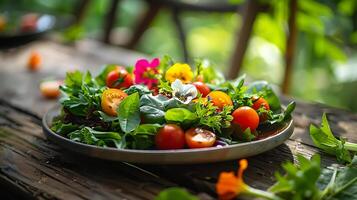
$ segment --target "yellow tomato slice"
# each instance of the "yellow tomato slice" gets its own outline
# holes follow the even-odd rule
[[[117,114],[117,109],[122,100],[128,96],[126,93],[119,89],[115,89],[112,88],[108,89],[107,89],[103,92],[101,100],[101,106],[103,111],[107,114],[111,116],[116,116]]]

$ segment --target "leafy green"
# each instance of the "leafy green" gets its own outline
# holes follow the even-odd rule
[[[74,141],[83,143],[93,145],[104,147],[116,145],[120,142],[121,138],[120,134],[116,132],[104,132],[96,131],[91,128],[87,127],[83,128],[75,131],[68,134],[69,138]]]
[[[183,108],[173,108],[168,110],[167,110],[165,114],[165,118],[166,122],[171,123],[176,123],[181,125],[185,127],[187,127],[195,123],[198,119],[196,114],[187,109]]]
[[[268,101],[270,108],[273,112],[275,112],[280,111],[281,107],[281,105],[280,101],[278,97],[273,90],[271,86],[268,82],[264,81],[256,81],[249,84],[247,91],[248,94],[261,94],[258,96],[261,96]]]
[[[356,199],[357,195],[357,156],[355,156],[350,164],[345,167],[340,167],[333,165],[327,168],[323,169],[320,177],[317,183],[320,189],[324,189],[322,193],[322,199],[337,200],[343,200]]]
[[[275,174],[277,181],[274,185],[269,188],[269,191],[276,194],[281,197],[285,199],[309,199],[313,200],[315,199],[319,199],[320,192],[316,184],[320,174],[320,157],[317,155],[312,156],[311,161],[301,155],[298,155],[298,159],[300,166],[297,166],[290,162],[285,163],[282,166],[286,173],[285,177],[278,172]]]
[[[140,117],[140,111],[139,106],[140,104],[139,99],[139,95],[138,93],[134,93],[125,98],[120,104],[118,110],[118,115],[120,126],[123,132],[126,133],[130,132],[137,128],[139,125],[141,120]]]
[[[151,92],[148,88],[147,86],[141,85],[133,85],[131,86],[127,89],[123,91],[129,95],[134,94],[132,93],[138,92],[140,97],[145,94],[151,94]]]
[[[207,102],[207,103],[202,100],[202,98],[198,98],[198,103],[195,104],[195,112],[197,116],[198,120],[198,126],[200,126],[207,127],[211,129],[215,132],[221,133],[221,129],[230,127],[231,123],[230,123],[233,119],[233,117],[229,114],[232,112],[233,106],[225,106],[222,111],[218,111],[218,107],[214,106],[212,102]]]
[[[101,108],[100,104],[101,100],[101,95],[105,87],[100,87],[92,77],[90,73],[88,72],[84,74],[78,71],[73,72],[68,72],[65,80],[64,81],[65,85],[60,87],[60,90],[63,92],[64,96],[60,101],[65,110],[71,113],[71,114],[84,117],[91,113],[94,110],[100,110]]]
[[[162,191],[161,191],[155,199],[156,200],[199,200],[199,198],[191,194],[186,190],[181,188],[173,187],[171,188],[166,189]]]
[[[106,78],[109,72],[110,72],[117,68],[118,66],[114,64],[108,64],[110,65],[106,65],[102,66],[102,68],[99,74],[95,77],[95,81],[101,86],[105,86],[106,84]]]
[[[155,134],[159,131],[159,129],[163,126],[159,124],[141,124],[141,125],[137,127],[134,131],[125,134],[121,143],[122,144],[122,148],[141,149],[146,149],[150,148],[154,146],[154,138]]]
[[[155,96],[149,95],[143,95],[140,99],[140,111],[142,116],[145,123],[158,123],[163,124],[165,121],[165,107],[167,104],[169,99],[167,97],[160,95]]]
[[[333,155],[335,155],[339,161],[347,162],[351,162],[351,156],[349,152],[345,147],[345,140],[341,138],[341,140],[336,139],[331,131],[325,112],[322,117],[321,127],[319,128],[311,124],[310,127],[310,135],[315,145],[323,150],[327,153]]]
[[[292,113],[294,110],[296,106],[296,103],[294,102],[292,102],[288,104],[286,108],[283,112],[277,114],[267,113],[268,114],[270,119],[265,122],[264,123],[272,128],[273,127],[280,126],[284,123],[291,119],[292,117]],[[264,124],[263,125],[264,127]]]
[[[57,133],[65,136],[69,133],[74,131],[80,128],[81,127],[72,123],[64,123],[60,120],[57,120],[52,123],[51,130]]]

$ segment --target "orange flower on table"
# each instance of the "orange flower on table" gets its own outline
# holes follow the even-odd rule
[[[241,193],[246,191],[249,186],[244,183],[242,175],[243,175],[244,170],[248,167],[248,163],[246,159],[242,159],[239,163],[240,166],[238,170],[238,174],[236,175],[232,172],[222,172],[219,177],[218,181],[216,185],[216,189],[218,196],[220,200],[228,200],[232,199],[236,197]]]
[[[42,60],[42,59],[40,54],[36,52],[32,52],[30,56],[28,61],[28,65],[27,65],[29,70],[33,71],[37,71],[40,67]]]
[[[173,65],[166,71],[165,78],[165,79],[171,83],[175,81],[177,79],[181,80],[182,83],[189,83],[192,81],[193,77],[193,73],[189,65],[187,64],[177,63]]]

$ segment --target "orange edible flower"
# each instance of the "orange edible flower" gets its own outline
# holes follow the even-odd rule
[[[239,161],[239,167],[237,176],[232,172],[222,172],[219,177],[218,181],[216,185],[216,189],[218,196],[220,200],[229,200],[234,198],[238,195],[243,192],[247,189],[247,185],[244,182],[242,177],[244,170],[248,167],[248,163],[246,159],[243,159]]]
[[[32,71],[36,71],[40,68],[41,62],[42,61],[41,56],[40,54],[36,52],[32,52],[29,58],[28,63],[28,69]]]

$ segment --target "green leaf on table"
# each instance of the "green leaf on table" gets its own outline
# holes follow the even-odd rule
[[[132,131],[138,127],[140,123],[140,111],[139,107],[140,103],[139,99],[139,95],[138,93],[134,93],[125,98],[120,104],[118,110],[118,115],[120,126],[122,130],[124,133],[128,133]]]
[[[298,155],[298,159],[300,166],[297,166],[290,162],[285,163],[282,166],[286,173],[287,174],[283,176],[278,172],[275,174],[277,181],[274,185],[269,188],[269,191],[276,194],[284,199],[318,199],[320,192],[316,184],[320,174],[320,157],[316,154],[309,160],[301,155]]]
[[[199,200],[199,198],[191,194],[186,190],[182,188],[172,187],[173,188],[169,188],[162,191],[156,196],[155,200]]]
[[[184,126],[188,126],[193,124],[194,123],[198,120],[197,115],[189,110],[184,108],[174,108],[167,110],[165,114],[165,120],[169,123],[176,123]]]
[[[355,156],[350,164],[346,166],[342,167],[336,166],[338,165],[333,165],[322,170],[321,175],[317,183],[319,187],[323,190],[321,199],[342,200],[357,199],[357,156]]]
[[[313,125],[310,125],[310,135],[312,140],[317,147],[323,150],[327,153],[333,155],[335,155],[339,161],[346,162],[351,162],[351,156],[348,150],[346,150],[344,145],[345,141],[342,139],[343,140],[338,140],[333,134],[331,130],[325,113],[324,113],[322,117],[322,120],[321,127],[319,128]]]

